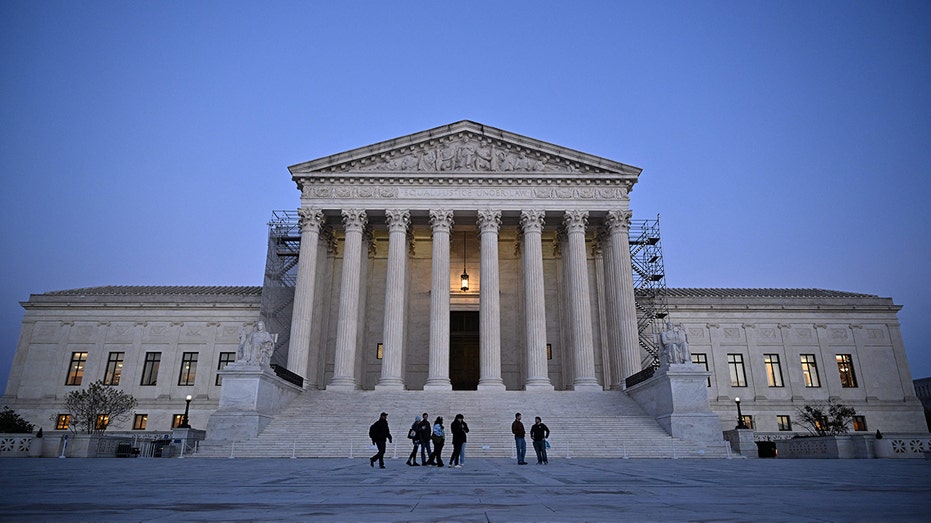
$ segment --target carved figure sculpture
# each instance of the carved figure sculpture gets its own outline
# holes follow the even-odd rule
[[[271,356],[274,350],[275,338],[272,334],[266,331],[264,321],[259,321],[256,327],[250,332],[246,332],[245,328],[240,331],[240,343],[237,355],[237,362],[243,362],[249,364],[258,364],[264,366],[268,366],[270,362]]]
[[[661,334],[661,343],[667,364],[691,363],[690,353],[688,348],[687,335],[670,321],[667,324],[667,330]]]

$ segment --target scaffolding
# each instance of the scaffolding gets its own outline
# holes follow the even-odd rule
[[[300,247],[300,237],[299,216],[297,211],[278,210],[272,212],[272,217],[268,224],[268,247],[260,314],[264,320],[268,331],[278,333],[278,338],[271,362],[286,368],[296,280],[298,259]]]
[[[629,232],[629,240],[636,306],[639,341],[642,357],[641,365],[643,369],[651,368],[656,369],[659,365],[659,335],[663,329],[662,320],[668,316],[667,296],[660,229],[660,218],[658,214],[656,220],[632,220]]]

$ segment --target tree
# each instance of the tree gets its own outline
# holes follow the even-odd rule
[[[0,413],[0,433],[30,433],[33,431],[34,425],[28,422],[20,416],[11,408],[5,405]]]
[[[107,385],[101,380],[97,380],[89,385],[87,389],[74,391],[67,395],[64,404],[64,410],[71,415],[70,429],[75,432],[90,434],[99,434],[104,432],[111,422],[126,420],[130,411],[137,405],[137,401],[132,395]]]
[[[810,404],[798,409],[800,419],[799,423],[806,427],[811,433],[819,436],[845,434],[856,412],[854,408],[843,404],[834,399],[828,401]]]

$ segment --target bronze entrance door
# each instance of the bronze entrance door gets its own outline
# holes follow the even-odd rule
[[[451,311],[450,316],[450,363],[449,375],[453,390],[476,390],[480,378],[479,355],[479,311]]]

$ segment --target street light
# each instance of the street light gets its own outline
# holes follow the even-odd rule
[[[186,399],[186,403],[185,412],[183,417],[182,422],[178,428],[190,428],[189,421],[189,410],[190,404],[192,400],[192,396],[187,394]]]
[[[738,423],[735,429],[749,429],[744,422],[744,419],[741,412],[740,403],[740,398],[735,396],[735,401],[737,406],[738,416]]]

